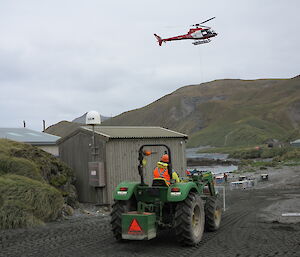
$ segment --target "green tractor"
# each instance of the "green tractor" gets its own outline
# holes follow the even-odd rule
[[[213,180],[213,176],[211,172],[198,172],[184,178],[180,182],[172,181],[169,186],[164,179],[153,179],[152,185],[145,184],[143,172],[146,162],[145,157],[152,153],[143,149],[146,147],[162,147],[166,148],[166,152],[169,156],[168,171],[171,177],[172,169],[171,152],[169,146],[162,144],[149,144],[147,145],[142,145],[139,150],[139,162],[138,169],[141,180],[140,182],[121,182],[117,187],[114,193],[114,203],[112,207],[111,218],[112,231],[116,240],[120,241],[127,240],[149,240],[156,237],[158,230],[165,229],[174,229],[177,240],[183,245],[187,245],[192,246],[196,245],[201,241],[204,230],[209,231],[216,231],[220,226],[222,210],[218,195],[215,190]]]

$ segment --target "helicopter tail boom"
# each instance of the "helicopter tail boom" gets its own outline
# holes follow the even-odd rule
[[[163,41],[161,37],[156,34],[154,34],[154,35],[158,41],[159,45],[160,46],[161,46]]]

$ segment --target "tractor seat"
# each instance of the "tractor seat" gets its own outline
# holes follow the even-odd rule
[[[152,184],[152,186],[163,186],[167,187],[169,186],[166,181],[165,179],[161,178],[154,178]]]

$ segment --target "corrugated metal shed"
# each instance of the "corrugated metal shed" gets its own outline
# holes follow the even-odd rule
[[[109,139],[122,139],[146,138],[188,138],[187,134],[184,134],[167,129],[160,127],[156,127],[122,126],[95,126],[94,130],[96,134],[98,134]],[[75,134],[79,132],[79,130],[77,130],[62,139],[58,142],[60,143],[71,137]],[[81,131],[86,130],[92,132],[91,126],[80,126]]]
[[[34,145],[56,145],[57,140],[61,139],[60,138],[60,137],[41,132],[40,132],[25,128],[0,128],[0,138],[3,138],[12,140],[20,142],[28,143]]]
[[[114,138],[172,138],[181,137],[179,138],[186,137],[187,139],[187,135],[180,133],[167,129],[160,127],[137,127],[119,126],[121,127],[111,126],[110,127],[102,126],[103,127],[97,126],[99,127],[95,127],[95,132],[107,137]],[[83,128],[88,129],[92,129],[86,126]]]
[[[96,161],[101,163],[104,168],[105,178],[105,187],[94,187],[89,184],[89,176],[88,163],[93,159],[91,146],[93,133],[91,127],[82,127],[68,136],[59,140],[60,152],[60,158],[64,161],[74,170],[77,181],[76,185],[80,201],[104,204],[112,204],[113,200],[112,196],[114,188],[122,181],[140,181],[137,168],[138,164],[138,151],[141,145],[146,144],[165,144],[171,147],[173,167],[176,172],[183,176],[186,169],[186,162],[185,151],[187,135],[159,127],[117,127],[97,126],[95,129],[95,144],[97,147],[97,152]],[[148,150],[156,151],[157,153],[146,158],[148,162],[145,171],[145,181],[151,184],[153,171],[162,154],[164,153],[165,148],[158,148],[152,147]]]

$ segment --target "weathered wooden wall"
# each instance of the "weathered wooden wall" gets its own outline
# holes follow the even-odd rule
[[[60,152],[60,158],[71,167],[74,171],[76,178],[76,183],[75,185],[78,192],[79,201],[82,202],[99,203],[103,203],[105,200],[103,196],[105,188],[96,188],[89,185],[89,181],[88,162],[93,160],[91,148],[92,140],[91,134],[83,132],[80,132],[62,142],[59,146]],[[105,162],[105,138],[99,135],[95,135],[95,144],[98,148],[99,155],[98,155],[96,160]]]

